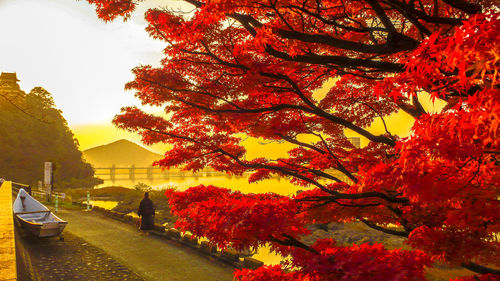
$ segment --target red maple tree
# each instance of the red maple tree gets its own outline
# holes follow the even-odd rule
[[[178,166],[194,171],[207,167],[237,175],[251,171],[250,181],[258,181],[276,175],[289,178],[293,183],[306,187],[304,192],[292,197],[273,194],[246,194],[213,186],[196,186],[185,191],[166,193],[173,211],[179,217],[176,226],[223,247],[246,249],[270,244],[275,251],[291,257],[286,269],[279,266],[264,266],[257,270],[242,270],[234,273],[237,280],[425,280],[424,268],[438,261],[467,268],[481,275],[468,280],[492,280],[498,278],[500,216],[499,137],[500,93],[498,84],[500,12],[494,1],[480,0],[214,0],[208,1],[184,0],[194,8],[189,14],[163,9],[151,9],[146,14],[149,35],[166,43],[161,67],[141,66],[134,69],[136,80],[127,84],[145,104],[164,107],[170,118],[151,115],[135,107],[127,107],[113,121],[118,127],[140,133],[145,144],[164,142],[173,146],[157,164],[162,167]],[[313,244],[305,244],[301,238],[309,233],[307,224],[358,221],[378,231],[406,238],[411,250],[389,250],[378,244],[343,246],[330,239],[320,239]],[[242,136],[287,142],[294,145],[285,159],[261,158],[246,160]],[[119,16],[128,17],[137,4],[131,0],[87,0],[96,6],[98,15],[106,21]],[[385,117],[402,110],[416,119],[410,136],[403,139],[389,131]],[[447,104],[437,113],[428,113],[420,101],[427,96]],[[368,144],[360,148],[354,146],[343,133],[347,129],[367,139]],[[368,126],[380,119],[387,130],[382,134],[373,134]],[[333,77],[335,83],[320,99],[314,92]]]

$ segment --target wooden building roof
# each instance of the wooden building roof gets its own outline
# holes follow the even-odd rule
[[[21,81],[17,79],[17,77],[16,73],[12,73],[2,72],[0,75],[0,80],[3,81]]]

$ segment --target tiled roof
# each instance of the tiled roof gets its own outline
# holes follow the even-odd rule
[[[17,77],[16,73],[12,73],[2,72],[0,76],[0,80],[8,80],[12,81],[12,80],[16,81],[20,81],[17,78]]]

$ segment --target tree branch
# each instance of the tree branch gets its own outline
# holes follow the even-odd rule
[[[444,0],[442,1],[453,7],[460,10],[470,14],[475,14],[479,13],[483,10],[482,9],[481,5],[468,2],[464,0]]]
[[[500,275],[500,270],[496,269],[489,268],[472,262],[468,263],[463,263],[462,265],[463,267],[472,271],[475,272],[482,274],[489,274]]]
[[[408,237],[409,233],[405,231],[399,231],[385,228],[378,225],[372,222],[366,220],[362,218],[357,218],[366,225],[371,228],[388,234],[404,237]]]
[[[316,186],[326,193],[333,195],[335,199],[356,199],[379,198],[392,203],[400,203],[405,204],[409,202],[408,198],[400,197],[395,197],[379,192],[367,192],[348,194],[341,193],[327,188],[318,182],[296,172],[282,167],[256,163],[248,163],[247,161],[243,161],[237,156],[230,153],[219,147],[213,147],[213,145],[202,142],[190,137],[177,135],[172,133],[157,130],[147,127],[140,127],[140,129],[168,136],[172,138],[177,138],[198,144],[208,150],[214,151],[233,159],[237,164],[248,168],[273,170],[308,182]],[[135,130],[139,130],[136,127]]]
[[[289,235],[285,234],[281,234],[282,236],[286,238],[286,240],[282,240],[273,236],[272,235],[270,240],[279,244],[286,246],[292,246],[296,247],[301,248],[310,252],[317,254],[319,254],[319,252],[313,248],[303,243]]]

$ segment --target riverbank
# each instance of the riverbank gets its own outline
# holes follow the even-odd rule
[[[361,223],[357,223],[339,224],[331,223],[327,225],[310,225],[311,234],[302,240],[307,244],[312,244],[316,239],[327,238],[332,238],[336,240],[339,245],[346,245],[368,243],[382,243],[388,249],[403,248],[410,249],[405,243],[406,238],[397,237],[374,230]],[[95,200],[105,199],[109,202],[117,202],[116,207],[112,208],[115,212],[123,214],[129,214],[135,211],[143,195],[142,191],[121,187],[107,187],[105,188],[90,190],[91,198]],[[175,221],[175,217],[170,215],[170,209],[163,191],[152,191],[150,195],[157,209],[156,223],[171,226]],[[428,270],[428,279],[434,281],[442,281],[473,274],[472,272],[459,267],[453,268],[443,265],[439,265],[434,268]],[[266,264],[277,264],[281,259],[273,254],[267,253],[256,258],[262,261]],[[70,193],[73,197],[77,196],[81,203],[85,198],[86,190],[82,190]]]
[[[170,211],[170,207],[164,194],[166,190],[149,190],[146,186],[141,189],[132,189],[119,186],[111,186],[97,189],[72,189],[64,191],[68,197],[68,201],[79,202],[84,202],[87,198],[87,192],[89,192],[91,201],[96,201],[103,205],[95,204],[92,205],[126,214],[136,213],[140,202],[143,199],[145,190],[148,190],[149,194],[149,198],[153,201],[156,211],[155,218],[155,222],[164,225],[171,225],[176,221],[176,217],[171,215]]]

